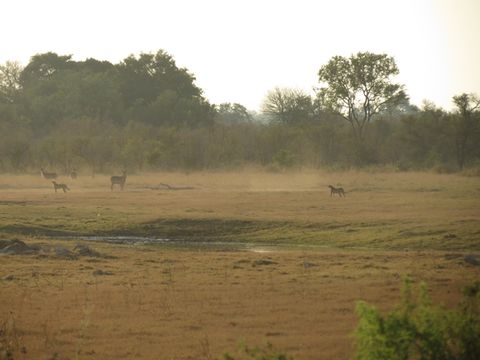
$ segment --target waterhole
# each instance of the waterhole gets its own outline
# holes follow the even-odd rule
[[[258,244],[242,242],[201,241],[201,240],[174,239],[153,237],[133,236],[99,236],[74,236],[68,237],[68,239],[116,244],[135,245],[150,245],[162,247],[179,248],[183,249],[196,250],[229,251],[248,251],[260,253],[267,253],[280,250],[280,246],[272,244]]]

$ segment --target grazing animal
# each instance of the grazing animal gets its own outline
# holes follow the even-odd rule
[[[55,193],[57,193],[57,189],[62,189],[64,193],[65,193],[70,190],[66,184],[59,184],[54,181],[52,181],[54,187]]]
[[[73,169],[70,173],[71,180],[72,179],[76,179],[77,177],[77,172],[74,170]]]
[[[113,192],[113,188],[115,184],[119,185],[121,190],[123,190],[126,180],[127,176],[126,172],[124,169],[121,176],[112,176],[111,179],[111,189]]]
[[[337,194],[341,197],[345,197],[345,192],[343,188],[340,187],[338,188],[333,187],[335,186],[329,185],[329,187],[331,190],[331,196],[335,195],[333,194]]]
[[[49,180],[54,179],[58,178],[56,173],[49,173],[44,171],[42,167],[40,171],[42,177],[45,179]]]

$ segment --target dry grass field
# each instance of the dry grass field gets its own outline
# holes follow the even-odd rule
[[[0,255],[0,344],[13,350],[15,359],[220,359],[225,351],[234,354],[240,342],[261,346],[268,342],[299,359],[347,359],[354,354],[355,302],[361,298],[387,311],[399,299],[402,280],[407,275],[417,283],[427,281],[433,300],[450,306],[459,301],[462,287],[480,277],[480,267],[465,261],[465,255],[477,256],[480,249],[480,178],[422,173],[311,172],[275,174],[249,171],[230,173],[167,173],[128,175],[125,191],[111,190],[108,176],[81,176],[77,179],[59,178],[72,189],[67,193],[55,193],[50,182],[35,175],[0,177],[0,240],[19,239],[43,250],[27,255]],[[94,235],[168,238],[173,242],[186,240],[202,245],[181,247],[150,244],[111,244],[82,240],[78,237]],[[103,254],[67,257],[78,242]],[[328,184],[344,186],[346,198],[330,197]]]
[[[386,249],[480,249],[480,179],[457,176],[422,173],[370,173],[360,172],[330,173],[309,172],[286,174],[275,174],[252,172],[238,173],[150,174],[128,177],[125,191],[111,190],[108,176],[84,177],[74,180],[66,178],[58,180],[67,183],[73,191],[66,194],[54,193],[52,183],[37,176],[3,176],[0,180],[0,232],[43,235],[92,234],[123,234],[213,240],[301,244],[332,247],[362,247]],[[347,192],[346,198],[331,197],[327,184],[342,185]],[[168,189],[160,184],[167,184],[179,190]]]

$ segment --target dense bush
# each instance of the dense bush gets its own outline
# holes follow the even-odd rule
[[[240,104],[210,104],[196,84],[194,75],[184,68],[178,68],[172,56],[161,50],[154,54],[132,55],[117,64],[92,59],[74,61],[71,55],[61,56],[54,53],[35,54],[25,68],[12,61],[0,66],[0,172],[37,172],[40,167],[66,173],[74,169],[87,172],[108,172],[113,169],[126,168],[130,171],[141,170],[172,169],[186,170],[259,166],[278,171],[289,168],[312,167],[341,168],[371,166],[388,166],[403,170],[432,169],[439,172],[463,171],[468,174],[476,174],[471,169],[480,163],[480,100],[476,96],[464,94],[454,97],[455,111],[448,113],[426,102],[421,110],[410,105],[402,92],[402,105],[377,108],[361,126],[361,134],[353,118],[349,121],[320,101],[321,96],[315,99],[299,91],[277,88],[266,96],[263,114],[253,114]],[[366,53],[368,59],[392,60]],[[362,113],[358,103],[353,110]]]
[[[358,350],[356,358],[360,360],[405,360],[409,359],[450,360],[471,360],[480,359],[480,281],[464,290],[464,300],[455,310],[447,310],[432,303],[427,294],[426,286],[422,285],[417,300],[413,297],[411,283],[407,280],[404,287],[400,305],[384,317],[376,308],[363,302],[357,303],[357,313],[360,319],[356,332]]]

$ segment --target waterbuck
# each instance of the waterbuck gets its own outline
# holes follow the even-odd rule
[[[331,190],[331,191],[330,195],[333,196],[334,194],[338,194],[341,197],[345,197],[345,193],[343,188],[339,187],[340,188],[336,188],[331,185],[329,185],[329,187]]]
[[[113,188],[115,184],[119,185],[121,190],[123,190],[126,181],[127,175],[125,170],[123,171],[121,176],[112,176],[111,179],[111,189],[113,192]]]

